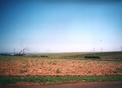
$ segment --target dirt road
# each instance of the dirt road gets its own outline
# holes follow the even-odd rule
[[[9,85],[11,84],[4,85],[0,85],[0,88],[122,88],[122,81],[113,81],[109,82],[84,82],[70,83],[56,84],[47,85],[43,85],[38,83],[32,83],[29,85],[30,84],[26,85],[28,84],[24,85]]]

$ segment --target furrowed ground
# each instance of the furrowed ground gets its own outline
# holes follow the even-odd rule
[[[99,58],[95,58],[95,57],[88,59],[90,58],[85,58],[83,57],[87,54],[78,54],[80,53],[75,54],[71,54],[55,55],[51,56],[51,55],[41,55],[33,56],[35,55],[29,56],[0,56],[0,76],[45,76],[49,75],[53,76],[58,75],[64,76],[69,75],[79,75],[83,76],[90,75],[111,75],[122,74],[122,54],[121,52],[117,53],[113,53],[114,52],[110,53],[100,53],[94,54],[101,57]]]

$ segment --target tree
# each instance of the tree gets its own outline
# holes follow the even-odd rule
[[[15,48],[14,51],[14,55],[17,56],[15,55],[20,56],[26,55],[26,52],[24,52],[28,50],[29,49],[24,48],[17,53],[15,53]]]

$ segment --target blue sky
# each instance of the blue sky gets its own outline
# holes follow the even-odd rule
[[[96,51],[102,51],[100,50],[106,51],[121,50],[122,44],[122,3],[97,3],[86,3],[88,2],[82,3],[83,2],[77,3],[53,3],[34,1],[24,1],[20,2],[12,1],[14,2],[3,3],[1,4],[0,11],[0,20],[1,18],[0,27],[0,52],[10,52],[14,50],[18,51],[24,48],[26,48],[30,51],[27,52],[67,52],[94,51],[94,47]]]

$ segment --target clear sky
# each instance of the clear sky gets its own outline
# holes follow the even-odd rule
[[[14,50],[18,51],[24,48],[26,48],[30,51],[27,52],[64,52],[95,51],[103,51],[101,50],[106,51],[121,50],[122,44],[122,2],[102,2],[104,3],[98,2],[46,2],[35,0],[36,1],[32,0],[31,1],[27,0],[18,2],[14,0],[13,1],[1,2],[0,7],[0,52],[10,52]]]

